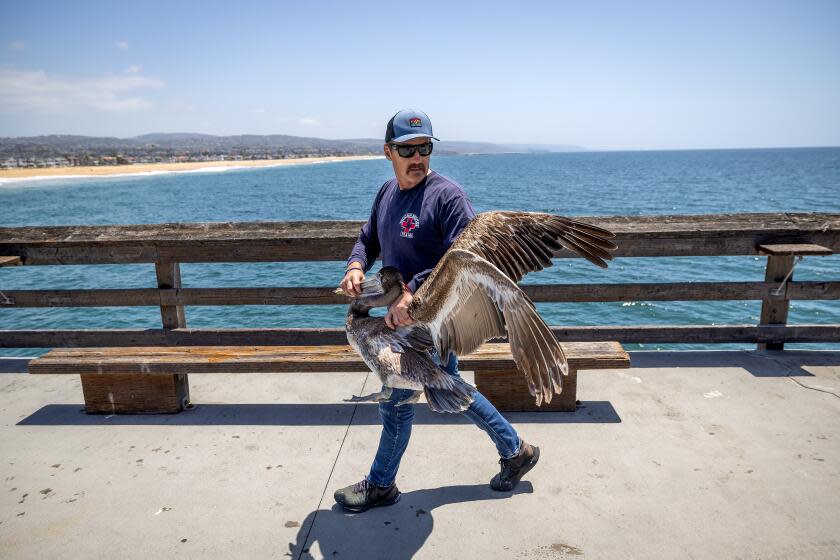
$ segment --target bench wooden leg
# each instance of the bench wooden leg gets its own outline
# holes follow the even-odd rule
[[[564,381],[563,389],[561,395],[555,395],[549,404],[543,403],[540,407],[536,406],[534,397],[530,395],[523,374],[516,370],[508,371],[475,371],[475,383],[478,390],[499,410],[505,412],[534,411],[576,411],[576,383],[577,373],[576,368],[570,368],[569,374]]]
[[[161,375],[86,374],[81,374],[81,380],[85,403],[85,412],[90,413],[125,414],[152,413],[176,413],[182,411],[189,403],[189,387],[186,374]]]

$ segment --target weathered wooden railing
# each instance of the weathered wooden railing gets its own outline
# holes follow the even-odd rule
[[[343,329],[187,329],[183,308],[189,305],[262,305],[339,304],[345,301],[332,293],[333,287],[213,288],[181,288],[179,262],[261,262],[345,260],[361,224],[357,222],[282,222],[278,223],[224,223],[0,228],[0,265],[39,265],[155,263],[158,289],[26,290],[3,290],[0,276],[0,307],[159,306],[161,311],[163,329],[80,329],[0,330],[0,347],[94,347],[107,346],[344,344]],[[626,343],[754,343],[779,350],[785,342],[840,342],[840,324],[786,325],[787,311],[791,299],[840,299],[840,280],[823,282],[795,282],[791,274],[795,255],[819,255],[840,251],[840,213],[809,213],[801,214],[749,214],[669,216],[589,217],[581,219],[617,232],[618,257],[768,255],[766,281],[669,283],[525,285],[524,289],[536,302],[584,302],[679,300],[763,300],[761,322],[756,325],[558,326],[552,328],[560,339],[568,341],[616,340]],[[560,252],[558,258],[572,257],[572,253]]]

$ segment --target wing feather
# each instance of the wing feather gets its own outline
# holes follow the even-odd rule
[[[449,249],[431,275],[414,296],[409,308],[411,317],[430,331],[435,347],[442,357],[451,351],[460,356],[473,352],[485,341],[507,334],[510,342],[511,353],[518,368],[525,376],[529,390],[539,404],[550,401],[554,392],[562,389],[562,379],[568,372],[566,360],[558,343],[530,300],[520,288],[494,264],[471,252]]]
[[[552,255],[564,247],[574,252],[600,267],[606,268],[616,246],[610,240],[615,236],[612,232],[590,224],[551,214],[531,212],[499,212],[480,213],[470,223],[452,245],[452,249],[472,252],[491,262],[516,283],[526,274],[550,266]]]

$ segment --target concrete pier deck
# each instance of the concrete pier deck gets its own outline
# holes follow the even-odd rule
[[[352,515],[333,506],[332,491],[364,477],[379,439],[377,407],[343,403],[342,398],[374,387],[373,378],[358,373],[189,376],[194,410],[171,416],[85,416],[77,376],[28,376],[14,359],[1,360],[7,372],[0,375],[0,558],[221,558],[510,559],[839,558],[840,550],[840,351],[632,353],[632,369],[581,373],[578,388],[581,407],[574,413],[509,413],[522,437],[542,448],[541,461],[513,493],[494,493],[486,484],[498,468],[496,452],[487,437],[464,418],[434,414],[419,404],[413,435],[397,480],[403,497],[396,505]]]

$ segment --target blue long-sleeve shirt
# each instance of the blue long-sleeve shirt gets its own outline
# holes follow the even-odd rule
[[[458,235],[476,214],[463,188],[454,181],[432,170],[424,180],[412,189],[401,191],[395,177],[387,181],[380,189],[375,199],[368,222],[362,227],[356,243],[348,260],[348,264],[354,261],[360,262],[367,273],[381,252],[383,265],[398,268],[412,293],[417,290]]]

